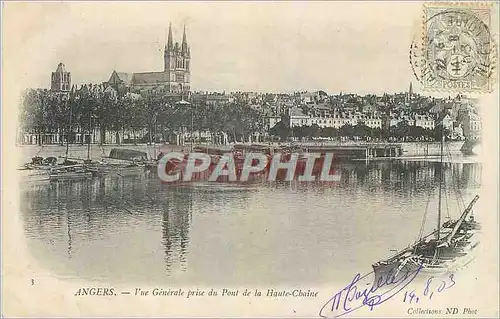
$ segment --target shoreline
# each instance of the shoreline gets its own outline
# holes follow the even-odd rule
[[[216,147],[225,147],[235,145],[250,145],[254,144],[270,146],[290,145],[303,147],[314,146],[318,147],[325,146],[360,146],[371,145],[375,146],[386,145],[440,145],[440,141],[402,141],[398,142],[388,141],[379,141],[375,142],[369,141],[351,141],[347,142],[327,141],[320,142],[285,142],[281,143],[275,142],[271,143],[257,142],[240,142],[224,144],[200,143],[194,143],[193,147],[199,146]],[[190,148],[192,144],[188,143],[183,145],[169,144],[150,144],[146,143],[128,144],[106,144],[92,143],[90,148],[127,148],[131,149],[142,148],[151,148],[153,147],[158,148],[169,147],[177,149]],[[36,144],[16,144],[16,148],[43,148],[47,147],[54,148],[66,148],[66,144],[44,144],[40,145]],[[70,149],[74,147],[87,149],[88,144],[72,143],[74,144],[69,144]],[[463,145],[466,141],[451,141],[445,142],[445,145]]]
[[[318,147],[347,146],[357,146],[362,147],[368,145],[372,146],[395,145],[400,145],[404,152],[399,156],[385,156],[365,158],[356,158],[355,161],[366,160],[409,159],[429,159],[439,155],[439,142],[401,142],[397,143],[389,142],[361,142],[339,143],[316,143],[295,143],[296,146],[303,147],[314,146]],[[136,150],[148,153],[152,158],[161,151],[178,152],[191,151],[191,144],[182,145],[162,144],[143,144],[106,144],[102,145],[98,144],[91,144],[90,155],[91,159],[99,159],[109,156],[109,152],[114,148]],[[22,145],[15,145],[19,151],[20,159],[20,165],[30,161],[32,157],[37,156],[47,157],[52,156],[57,157],[64,156],[66,152],[66,145],[54,144],[32,145]],[[69,158],[87,159],[88,145],[84,144],[69,144]],[[452,153],[462,153],[460,150],[465,141],[452,141],[447,143]],[[227,147],[235,144],[222,145],[206,144],[195,144],[192,146],[197,146],[201,145],[209,147]],[[277,143],[258,143],[264,145],[275,146],[280,145]]]

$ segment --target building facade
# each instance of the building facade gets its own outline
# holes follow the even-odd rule
[[[190,46],[188,45],[185,27],[181,44],[173,41],[172,28],[169,24],[168,38],[164,50],[164,70],[159,72],[128,73],[113,71],[107,83],[117,89],[121,89],[126,88],[132,91],[136,91],[158,89],[171,93],[185,93],[190,91],[190,77],[191,65]]]
[[[475,110],[470,107],[465,106],[459,111],[458,120],[461,125],[463,130],[463,134],[467,139],[472,140],[480,139],[481,135],[482,125],[480,115],[476,114]]]

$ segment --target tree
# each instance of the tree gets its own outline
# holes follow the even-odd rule
[[[291,130],[283,121],[279,121],[274,127],[270,129],[269,133],[270,135],[279,136],[283,142],[285,140],[291,135]]]
[[[323,137],[336,137],[339,135],[339,131],[337,128],[333,127],[326,127],[322,129],[320,135]]]
[[[295,127],[293,131],[293,135],[296,137],[303,138],[308,137],[308,131],[307,131],[309,127],[304,125],[303,126],[297,127]]]
[[[392,136],[400,138],[405,138],[409,136],[410,134],[410,127],[408,123],[409,122],[405,120],[398,122],[396,126],[391,127],[391,136]]]
[[[26,91],[23,98],[22,107],[20,114],[20,120],[24,129],[31,130],[38,135],[38,144],[41,145],[42,141],[41,134],[47,131],[52,116],[50,108],[50,100],[52,97],[49,90],[30,90],[32,89]]]
[[[348,124],[344,124],[339,130],[340,136],[351,137],[354,135],[354,129],[352,125]]]
[[[441,141],[443,134],[446,141],[447,140],[448,140],[451,135],[451,130],[450,130],[446,128],[442,128],[442,127],[443,126],[439,125],[437,126],[436,126],[432,135],[433,135],[436,141]]]
[[[354,136],[365,137],[372,136],[372,132],[371,128],[366,125],[363,122],[359,122],[356,126],[353,127],[353,134]]]

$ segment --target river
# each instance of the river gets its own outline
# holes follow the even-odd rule
[[[439,163],[435,160],[394,160],[349,162],[336,164],[341,173],[341,182],[337,185],[292,182],[245,185],[210,183],[167,185],[161,183],[156,175],[144,173],[128,176],[110,175],[89,180],[50,182],[21,185],[21,214],[30,252],[53,273],[66,278],[97,279],[113,283],[211,284],[240,286],[246,284],[290,284],[335,282],[352,276],[354,272],[370,271],[372,263],[413,242],[418,236],[424,215],[428,211],[425,233],[436,227]],[[444,169],[443,222],[449,216],[455,218],[479,190],[481,179],[481,165],[470,158],[461,158],[457,164],[446,163]],[[464,200],[457,199],[456,189]]]

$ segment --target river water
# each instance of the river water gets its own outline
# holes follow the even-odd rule
[[[372,263],[411,243],[417,238],[424,218],[425,234],[436,228],[439,163],[435,160],[379,160],[381,161],[338,163],[342,181],[337,185],[292,182],[245,185],[206,183],[179,185],[164,185],[155,174],[138,173],[127,176],[110,175],[95,179],[27,184],[21,186],[21,213],[29,250],[43,265],[59,276],[68,278],[98,279],[114,283],[215,284],[221,285],[306,283],[310,286],[316,283],[335,282],[357,272],[370,271]],[[463,157],[458,163],[444,165],[443,222],[449,217],[456,218],[479,190],[481,179],[481,165]]]

